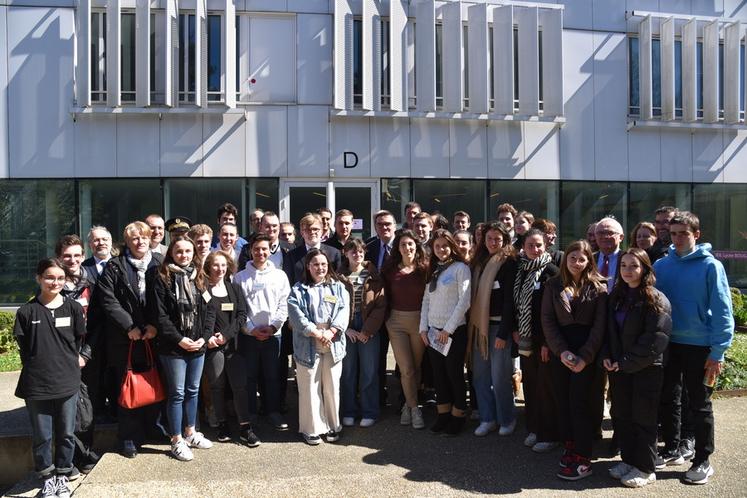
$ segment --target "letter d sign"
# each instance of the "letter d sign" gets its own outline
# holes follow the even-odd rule
[[[344,154],[344,168],[348,169],[349,168],[355,168],[358,163],[358,155],[354,152],[349,152],[345,151]]]

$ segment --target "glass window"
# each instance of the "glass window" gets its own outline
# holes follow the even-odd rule
[[[90,41],[91,45],[90,51],[91,62],[90,66],[91,76],[91,99],[93,103],[102,103],[106,101],[106,54],[105,50],[106,46],[106,14],[103,12],[91,12],[91,37]]]
[[[443,24],[436,24],[435,29],[435,46],[436,80],[435,86],[436,96],[436,107],[439,108],[443,106],[443,59]]]
[[[4,180],[0,181],[0,263],[0,304],[22,304],[32,296],[36,289],[35,274],[36,266],[39,260],[53,255],[54,246],[61,235],[76,233],[74,182],[67,180]]]
[[[469,109],[469,33],[468,26],[465,24],[462,31],[463,39],[462,63],[463,79],[463,106],[465,109]]]
[[[135,13],[121,13],[121,98],[123,102],[134,102],[136,94],[135,82],[136,76],[135,72],[136,62],[135,48],[136,28]]]
[[[629,192],[628,218],[629,222],[628,230],[632,230],[639,221],[648,221],[653,222],[655,210],[662,206],[673,206],[682,210],[689,210],[691,206],[691,185],[683,183],[630,183]],[[627,231],[626,236],[631,235]]]
[[[163,209],[161,190],[161,184],[159,179],[98,179],[94,180],[80,180],[78,188],[79,216],[82,235],[86,235],[92,225],[101,225],[106,227],[111,231],[114,241],[122,241],[122,230],[129,223],[136,220],[143,220],[151,213],[161,214]]]
[[[652,42],[652,98],[653,116],[661,116],[661,44],[659,39],[653,39]]]
[[[560,248],[562,249],[574,240],[585,237],[587,225],[608,215],[614,216],[621,224],[627,234],[627,187],[627,183],[567,181],[563,181],[561,185],[560,202]]]
[[[432,214],[438,212],[444,215],[451,223],[453,212],[463,210],[470,214],[473,224],[482,221],[485,217],[486,182],[482,180],[425,180],[415,179],[412,181],[413,187],[413,199],[421,204],[422,210]]]
[[[640,115],[640,103],[639,58],[639,39],[631,36],[629,39],[629,49],[628,53],[629,65],[629,87],[630,91],[629,100],[629,115]]]
[[[747,219],[744,215],[747,210],[747,185],[729,184],[694,184],[693,189],[693,212],[700,218],[701,236],[698,242],[707,242],[713,245],[713,253],[724,264],[731,286],[743,288],[747,286]]]
[[[353,21],[353,105],[362,105],[363,83],[363,51],[362,28],[362,21],[358,19]]]
[[[279,183],[277,179],[273,178],[266,179],[256,178],[248,178],[247,182],[249,210],[257,209],[270,210],[279,214],[279,201],[278,197],[279,193]]]
[[[485,221],[497,219],[497,207],[504,203],[510,203],[519,211],[527,211],[531,213],[537,218],[546,218],[558,223],[558,197],[559,181],[530,181],[508,180],[492,180],[490,184],[490,188],[488,212],[488,217]]]
[[[196,52],[195,39],[196,35],[195,14],[179,14],[179,80],[178,89],[180,102],[189,102],[194,103],[196,95],[196,79],[195,70]]]
[[[411,180],[407,179],[381,179],[381,200],[380,205],[382,210],[387,210],[393,213],[400,226],[404,219],[405,214],[404,212],[406,203],[411,200]]]
[[[209,15],[207,19],[207,52],[208,56],[207,67],[208,71],[207,78],[207,93],[208,101],[215,102],[223,101],[222,74],[221,75],[222,63],[221,41],[222,19],[220,15]]]
[[[391,104],[390,79],[390,53],[389,49],[390,27],[390,22],[382,20],[381,23],[380,35],[381,55],[381,88],[380,90],[382,98],[382,107],[389,107]]]

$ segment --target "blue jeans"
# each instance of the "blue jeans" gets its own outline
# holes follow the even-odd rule
[[[346,355],[344,359],[341,380],[341,404],[343,417],[356,417],[360,411],[361,417],[374,419],[378,418],[380,413],[379,396],[379,379],[378,375],[379,363],[379,356],[380,336],[378,332],[365,343],[348,339],[346,343]],[[350,327],[355,330],[360,330],[362,326],[361,313],[356,313]],[[360,403],[358,403],[357,397],[358,387],[360,387]]]
[[[488,359],[483,359],[477,346],[473,346],[472,356],[473,362],[472,370],[473,374],[473,384],[478,403],[481,422],[490,422],[495,421],[501,425],[510,425],[516,418],[512,382],[513,364],[511,353],[510,341],[508,341],[506,348],[499,350],[494,347],[496,337],[500,324],[491,322],[489,327],[488,342]]]
[[[258,412],[257,403],[257,394],[259,374],[261,369],[264,385],[264,389],[262,393],[264,406],[268,414],[280,411],[280,381],[278,363],[280,355],[281,336],[273,336],[263,341],[259,341],[254,337],[241,335],[239,339],[239,350],[246,360],[247,378],[248,400],[250,417],[255,417]]]
[[[200,381],[203,369],[205,354],[187,357],[166,355],[160,356],[164,376],[167,382],[168,389],[167,410],[169,430],[172,436],[181,435],[183,427],[195,427],[196,419]]]
[[[75,447],[75,440],[74,433],[77,408],[78,392],[68,397],[48,400],[25,400],[30,419],[32,430],[33,457],[36,471],[41,476],[45,477],[53,474],[56,468],[57,473],[63,475],[69,475],[72,470]],[[54,463],[52,453],[52,443],[53,435],[55,440]]]

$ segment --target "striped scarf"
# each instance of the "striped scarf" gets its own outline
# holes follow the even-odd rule
[[[514,302],[516,306],[519,338],[519,353],[525,356],[530,356],[532,348],[532,296],[540,275],[552,258],[549,253],[543,253],[540,257],[533,260],[529,259],[524,256],[519,260],[519,268],[516,275],[513,292]]]

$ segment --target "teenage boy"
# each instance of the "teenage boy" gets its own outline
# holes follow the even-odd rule
[[[711,400],[714,385],[721,370],[725,352],[731,344],[734,328],[730,290],[723,265],[710,253],[711,244],[695,244],[701,235],[698,216],[686,211],[675,213],[668,226],[672,243],[667,256],[655,262],[656,287],[664,293],[671,302],[673,327],[670,341],[668,362],[665,368],[664,383],[662,391],[663,404],[670,407],[669,411],[662,414],[662,428],[665,446],[657,462],[657,468],[685,463],[679,449],[681,406],[675,401],[684,384],[688,393],[688,408],[695,430],[695,454],[690,468],[685,475],[685,482],[704,485],[715,472],[708,459],[714,450],[714,418]]]

